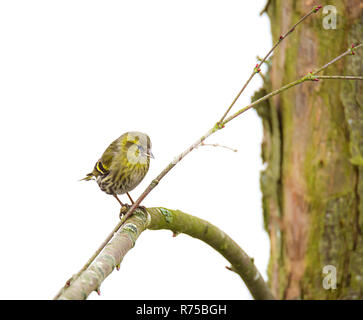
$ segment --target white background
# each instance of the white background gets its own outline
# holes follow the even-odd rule
[[[220,118],[256,65],[256,55],[263,56],[271,46],[269,22],[266,15],[258,16],[266,1],[163,0],[111,1],[48,1],[1,1],[0,8],[0,103],[1,182],[0,187],[1,299],[51,299],[68,278],[79,270],[118,222],[119,205],[112,197],[100,191],[95,182],[77,181],[89,172],[108,144],[126,131],[136,130],[148,133],[153,143],[154,159],[146,179],[131,193],[135,199],[159,172],[177,155],[203,134]],[[263,229],[259,172],[263,168],[260,156],[262,125],[254,110],[249,110],[207,141],[238,149],[237,153],[221,148],[203,147],[196,150],[175,167],[143,202],[144,206],[162,206],[183,211],[210,221],[229,234],[255,261],[265,279],[269,252],[268,236]],[[205,244],[184,234],[172,239],[171,231],[146,231],[141,235],[134,248],[126,255],[119,272],[113,272],[102,284],[100,298],[93,292],[89,299],[252,299],[240,277],[224,268],[229,262]],[[261,86],[261,79],[256,76],[233,110],[237,110],[250,102],[251,94]]]

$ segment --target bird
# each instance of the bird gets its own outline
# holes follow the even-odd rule
[[[148,135],[144,133],[135,131],[131,131],[125,133],[111,143],[104,152],[99,160],[95,164],[92,172],[88,173],[85,178],[81,179],[86,181],[95,180],[102,191],[116,198],[116,199],[122,207],[126,206],[120,200],[117,195],[125,194],[125,192],[133,205],[134,202],[129,193],[132,190],[144,179],[149,169],[150,163],[150,158],[154,159],[151,149],[151,141]]]

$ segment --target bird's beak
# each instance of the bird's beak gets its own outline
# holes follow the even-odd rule
[[[153,159],[155,159],[153,154],[150,149],[149,152],[147,155],[149,157]]]

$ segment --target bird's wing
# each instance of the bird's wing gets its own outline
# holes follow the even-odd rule
[[[120,147],[119,139],[114,140],[105,151],[102,156],[96,164],[96,168],[98,165],[99,172],[103,174],[107,174],[110,169],[115,156],[119,151]]]

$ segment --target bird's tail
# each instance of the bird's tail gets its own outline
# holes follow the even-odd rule
[[[81,181],[86,180],[84,181],[94,180],[95,178],[94,174],[92,173],[88,173],[85,178],[78,180]]]

